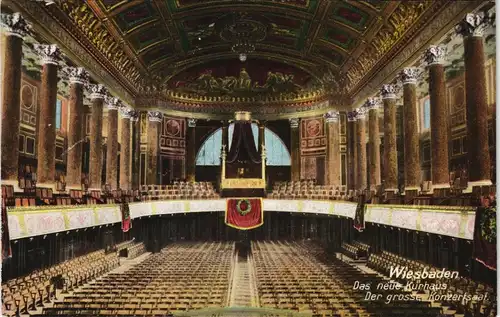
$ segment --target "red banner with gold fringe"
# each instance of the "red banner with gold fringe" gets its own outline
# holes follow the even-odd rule
[[[225,218],[225,222],[228,226],[242,230],[247,230],[251,229],[256,228],[262,225],[264,220],[263,213],[262,198],[231,198],[227,200]]]
[[[125,202],[121,204],[121,205],[122,223],[122,231],[124,232],[128,232],[132,227],[132,220],[130,215],[130,211],[128,203]]]

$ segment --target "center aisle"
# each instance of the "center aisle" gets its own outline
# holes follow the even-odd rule
[[[250,267],[249,260],[247,255],[238,255],[234,270],[234,275],[232,283],[231,297],[230,302],[230,307],[258,307],[257,303],[256,294],[254,294],[255,287],[255,282],[252,277],[250,273]]]

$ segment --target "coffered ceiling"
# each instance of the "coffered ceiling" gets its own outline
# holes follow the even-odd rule
[[[256,66],[265,64],[268,71],[291,79],[301,90],[292,94],[281,94],[276,100],[286,104],[292,100],[309,102],[334,99],[337,104],[347,104],[384,65],[430,21],[456,1],[448,0],[431,1],[329,0],[153,0],[146,1],[109,0],[55,0],[53,5],[38,4],[41,10],[57,21],[108,71],[133,98],[139,101],[154,93],[156,97],[184,103],[207,101],[225,102],[252,101],[247,99],[206,97],[204,93],[190,94],[178,89],[178,82],[194,81],[208,69],[215,82],[239,77],[243,67],[251,78],[251,85],[265,87],[266,77]],[[240,62],[232,47],[242,34],[251,38],[256,49],[248,54],[246,61]],[[238,23],[248,28],[244,33],[234,31]],[[314,87],[314,93],[306,94],[303,87]],[[304,83],[304,77],[315,84]]]

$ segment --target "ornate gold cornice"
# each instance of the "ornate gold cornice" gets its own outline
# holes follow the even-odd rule
[[[390,53],[386,54],[369,73],[364,80],[351,90],[352,99],[354,104],[372,95],[379,90],[384,83],[391,82],[396,75],[403,67],[411,65],[415,61],[420,58],[424,50],[431,44],[436,44],[442,36],[454,27],[463,17],[468,12],[474,9],[484,1],[477,0],[471,1],[449,1],[441,2],[439,9],[432,8],[431,13],[410,31],[405,35],[405,39],[401,40],[392,48]]]
[[[104,55],[105,59],[118,71],[122,78],[121,79],[128,82],[132,89],[140,83],[141,75],[140,70],[136,67],[137,60],[127,56],[126,47],[117,43],[116,37],[111,34],[106,27],[103,22],[99,20],[92,8],[90,2],[84,1],[62,1],[60,6],[48,6],[48,14],[59,20],[63,26],[76,29],[72,30],[74,35],[80,35],[77,40],[83,41],[83,38],[91,40],[91,45],[96,48],[94,53]]]
[[[264,105],[254,105],[240,106],[228,104],[219,108],[219,111],[214,111],[214,108],[201,104],[187,104],[175,103],[155,98],[150,99],[137,100],[137,110],[152,110],[159,111],[167,115],[177,117],[185,117],[197,119],[212,120],[229,120],[233,119],[234,111],[248,111],[252,112],[252,118],[258,120],[280,120],[284,119],[320,116],[331,110],[345,110],[348,108],[344,105],[339,105],[333,102],[327,101],[312,102],[310,103],[297,105],[291,104],[282,104],[271,107]]]

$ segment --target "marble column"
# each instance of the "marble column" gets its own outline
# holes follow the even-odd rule
[[[91,111],[90,134],[89,182],[89,190],[102,190],[102,136],[103,114],[103,108],[104,100],[108,93],[106,89],[103,85],[98,84],[94,85],[90,85]]]
[[[289,119],[291,130],[291,181],[300,181],[301,179],[300,171],[301,167],[300,154],[300,119],[296,118]]]
[[[58,79],[58,65],[61,59],[61,52],[56,45],[36,45],[35,48],[40,55],[43,68],[41,79],[41,95],[39,107],[39,126],[37,150],[37,187],[43,187],[55,189],[55,156],[56,134],[56,106],[58,87],[57,89]]]
[[[396,115],[397,111],[396,102],[396,89],[395,85],[383,85],[381,91],[384,109],[384,185],[384,191],[389,192],[397,192],[398,188],[398,171],[397,148],[397,132]]]
[[[469,180],[468,191],[472,191],[473,186],[491,185],[491,170],[490,154],[488,140],[488,112],[485,67],[485,62],[484,41],[483,36],[485,28],[494,20],[484,12],[479,12],[475,14],[467,14],[465,18],[457,27],[457,32],[464,37],[465,84],[466,96],[466,118],[468,147],[467,151]]]
[[[424,56],[429,68],[429,88],[431,113],[430,117],[431,133],[431,177],[433,189],[446,188],[450,188],[449,177],[449,154],[448,131],[448,120],[449,120],[446,101],[446,91],[444,67],[443,65],[445,57],[445,48],[438,46],[431,46],[426,51]]]
[[[421,177],[420,154],[418,122],[418,112],[416,92],[416,86],[417,80],[420,75],[420,71],[416,68],[404,68],[401,75],[403,83],[404,130],[404,148],[405,154],[404,158],[405,178],[405,190],[420,190]]]
[[[369,98],[366,103],[366,107],[368,110],[369,144],[368,142],[369,148],[369,186],[371,191],[376,191],[377,187],[381,185],[380,146],[380,138],[379,123],[378,110],[380,105],[380,101],[375,98]]]
[[[118,130],[118,111],[120,107],[120,100],[115,97],[110,97],[106,99],[106,105],[108,109],[107,118],[107,131],[106,174],[106,184],[110,186],[111,190],[116,190],[118,187],[118,136],[117,132]]]
[[[120,150],[120,169],[119,186],[121,190],[131,190],[131,118],[134,113],[133,109],[125,108],[120,109],[121,121],[121,127]]]
[[[196,158],[196,119],[188,118],[187,143],[187,151],[186,170],[187,180],[190,182],[195,182]]]
[[[2,184],[13,186],[15,191],[22,191],[19,187],[18,180],[19,142],[20,114],[20,97],[23,49],[22,51],[23,37],[27,35],[29,31],[29,27],[24,19],[19,13],[9,14],[1,13],[0,25],[4,30],[5,37],[4,56],[4,63],[2,79],[2,86],[3,95],[2,102],[1,159],[1,176]]]
[[[367,189],[367,164],[366,141],[366,109],[362,106],[356,110],[356,136],[357,158],[357,190],[362,191]]]
[[[67,144],[68,142],[67,156],[66,189],[70,190],[71,189],[82,190],[82,147],[84,136],[84,107],[83,103],[84,85],[88,83],[89,76],[88,72],[83,68],[67,67],[65,71],[69,77],[70,86],[69,109],[69,122],[71,123],[68,127]]]
[[[140,145],[141,137],[140,112],[134,110],[131,114],[131,121],[133,126],[132,131],[133,134],[132,139],[132,163],[131,167],[132,179],[132,189],[136,190],[140,188]]]
[[[146,181],[148,185],[158,184],[158,166],[159,144],[159,135],[163,119],[162,112],[148,112],[148,138],[147,153],[148,159],[146,177]]]
[[[348,141],[347,145],[348,155],[348,190],[357,190],[357,169],[358,163],[357,159],[356,134],[356,112],[347,112],[347,129]]]
[[[325,114],[325,118],[327,137],[327,151],[326,162],[327,166],[326,170],[327,174],[327,184],[332,185],[338,187],[341,185],[341,167],[340,144],[340,135],[339,112],[335,111],[330,111]]]

